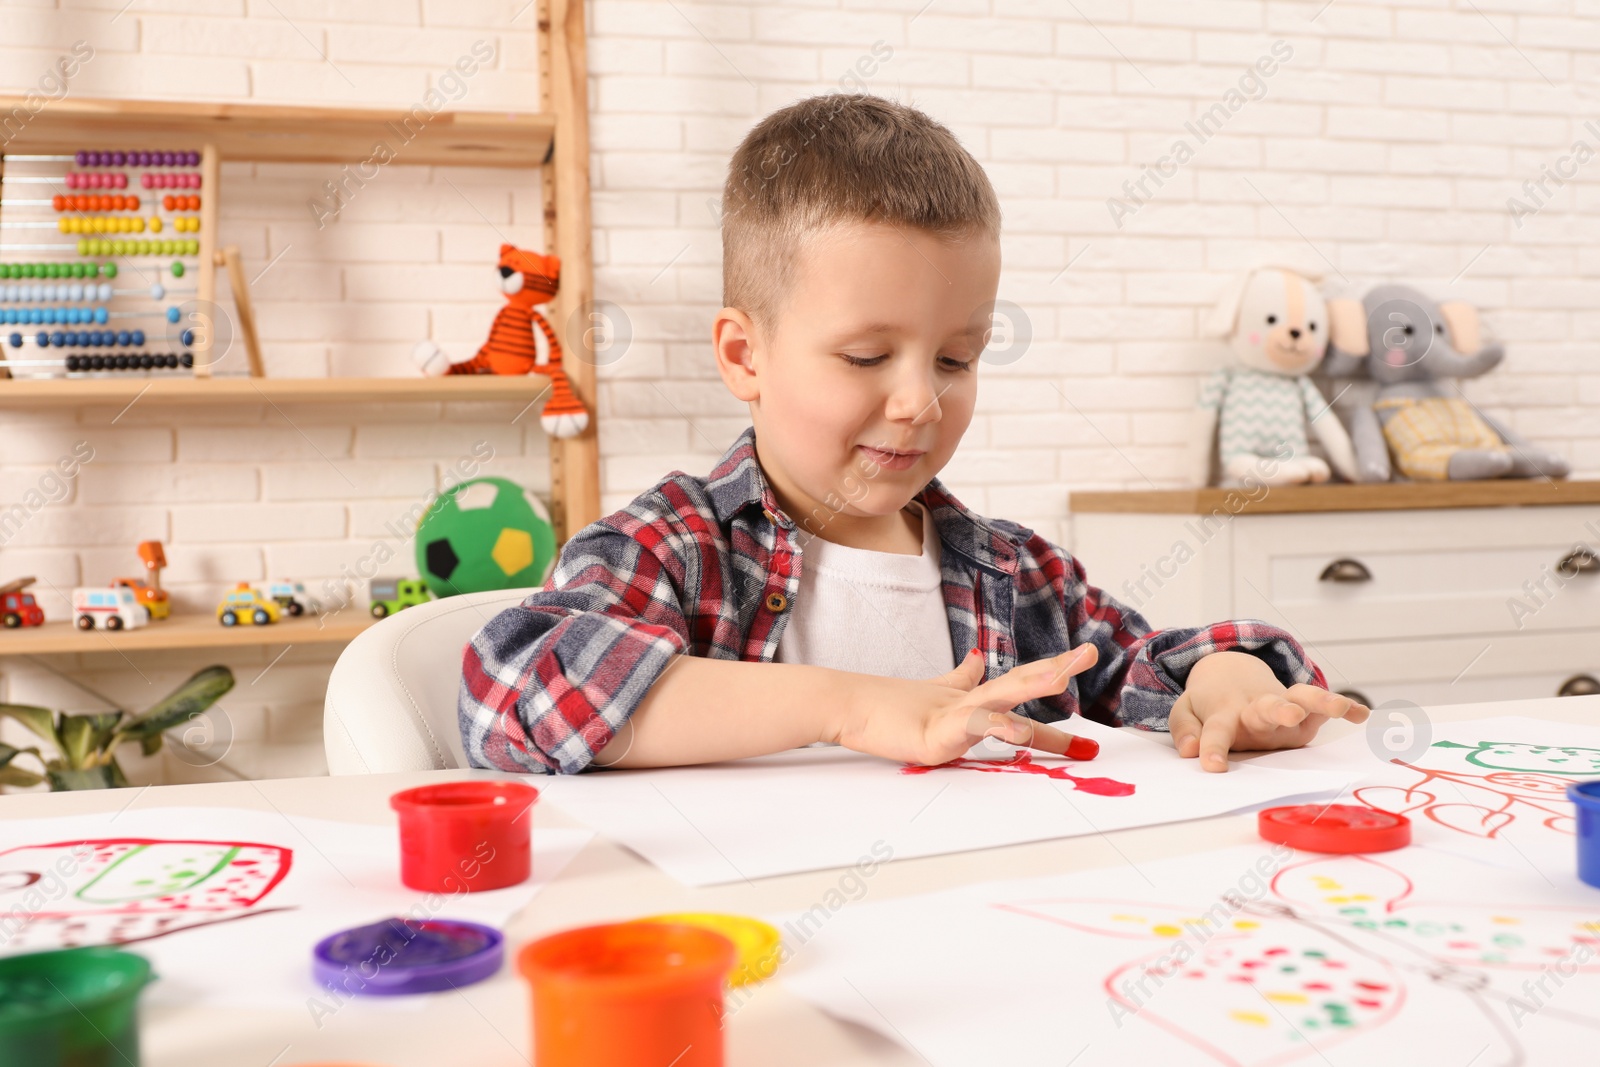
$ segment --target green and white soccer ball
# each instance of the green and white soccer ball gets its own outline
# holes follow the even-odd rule
[[[415,543],[418,572],[436,596],[542,585],[556,557],[556,540],[546,507],[531,493],[505,478],[489,477],[465,481],[439,497],[419,521]]]

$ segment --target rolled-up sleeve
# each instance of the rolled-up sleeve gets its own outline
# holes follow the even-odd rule
[[[1264,660],[1284,686],[1303,683],[1327,687],[1323,673],[1288,632],[1259,620],[1225,621],[1201,627],[1154,630],[1138,611],[1090,584],[1079,560],[1035,534],[1026,545],[1033,563],[1059,595],[1065,613],[1067,648],[1090,642],[1099,651],[1096,665],[1075,678],[1080,713],[1099,722],[1165,731],[1171,706],[1183,692],[1191,669],[1203,656],[1222,651],[1246,652]]]
[[[680,596],[667,566],[634,536],[601,523],[586,528],[568,542],[546,587],[493,617],[472,639],[464,651],[458,717],[469,764],[522,773],[575,773],[587,767],[633,713],[659,675],[689,643]]]

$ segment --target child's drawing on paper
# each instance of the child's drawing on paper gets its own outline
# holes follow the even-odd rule
[[[1103,796],[1132,796],[1137,788],[1132,784],[1101,777],[1080,777],[1072,774],[1063,766],[1049,766],[1035,762],[1028,752],[1019,752],[1010,760],[979,760],[959,758],[937,765],[907,765],[901,769],[901,774],[922,774],[944,769],[963,769],[993,773],[1013,773],[1032,774],[1070,782],[1077,791]]]
[[[1585,1014],[1527,1001],[1521,972],[1540,972],[1559,964],[1563,974],[1600,974],[1600,906],[1591,909],[1476,905],[1414,900],[1412,882],[1402,871],[1360,855],[1298,861],[1278,873],[1262,901],[1233,896],[1206,911],[1140,902],[1069,898],[995,904],[999,909],[1094,934],[1134,942],[1127,961],[1105,976],[1104,990],[1127,1016],[1157,1027],[1222,1065],[1253,1067],[1319,1060],[1336,1046],[1386,1027],[1436,1026],[1442,1010],[1457,1032],[1471,1031],[1486,1053],[1482,1065],[1524,1063],[1517,1035],[1523,1016],[1538,1010],[1549,1020],[1600,1032],[1600,1014]],[[1504,991],[1493,988],[1496,972],[1520,972]],[[1420,996],[1431,1006],[1406,1016],[1405,1007]]]
[[[1440,825],[1474,836],[1492,839],[1519,820],[1535,820],[1560,833],[1573,834],[1573,808],[1566,798],[1566,788],[1571,778],[1600,776],[1600,749],[1494,741],[1467,744],[1441,740],[1432,744],[1415,763],[1393,759],[1393,765],[1417,773],[1418,779],[1406,785],[1370,785],[1354,790],[1355,799],[1372,807],[1414,817],[1422,815]]]
[[[182,930],[279,910],[262,904],[290,870],[293,854],[290,848],[245,842],[123,838],[67,841],[0,850],[0,954],[141,941]]]

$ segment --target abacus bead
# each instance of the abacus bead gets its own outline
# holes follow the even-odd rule
[[[115,263],[108,263],[101,264],[100,271],[102,276],[109,279],[117,278],[119,269]]]
[[[87,155],[87,151],[80,150],[75,153],[74,160],[78,166],[82,166],[86,165]]]
[[[194,331],[191,329],[185,329],[180,335],[180,342],[187,347],[193,345],[194,337]]]
[[[174,278],[183,278],[185,271],[184,265],[180,262],[172,262],[170,270]]]
[[[152,216],[150,223],[150,228],[151,232],[161,232],[165,224],[159,217]]]
[[[146,336],[142,330],[132,330],[133,345],[142,346],[145,344]]]
[[[43,339],[41,342],[41,347],[48,347],[51,343],[58,347],[64,347],[64,334],[58,331],[52,335],[42,331],[38,336]]]
[[[179,321],[180,315],[178,307],[174,306],[167,308],[165,313],[166,321],[174,324]]]
[[[143,189],[151,189],[153,186],[153,181],[151,173],[145,172],[140,177],[140,184]]]
[[[191,240],[187,242],[188,255],[197,255],[199,252],[199,244],[198,240]]]
[[[116,151],[113,155],[113,161],[114,165],[120,167],[126,165],[127,159],[127,153],[123,151]]]
[[[165,295],[165,288],[159,281],[150,287],[149,292],[150,298],[157,301],[162,300]]]
[[[104,307],[99,307],[94,310],[94,319],[97,324],[106,324],[108,321],[108,309]]]
[[[21,332],[14,332],[9,335],[8,341],[12,348],[20,348],[23,342],[23,338]]]
[[[174,204],[175,198],[170,194],[163,197],[162,202],[163,209],[169,211],[174,210]]]
[[[131,334],[127,331],[122,331],[117,334],[116,343],[119,345],[125,346],[129,344],[131,340]]]

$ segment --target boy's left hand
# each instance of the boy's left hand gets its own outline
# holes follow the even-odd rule
[[[1174,704],[1169,715],[1169,729],[1180,757],[1199,758],[1203,770],[1222,773],[1228,769],[1227,753],[1231,750],[1256,750],[1301,747],[1311,740],[1326,720],[1340,717],[1357,724],[1367,720],[1369,709],[1351,699],[1312,685],[1300,683],[1286,689],[1263,660],[1247,653],[1224,651],[1205,656],[1191,669],[1185,689]]]

